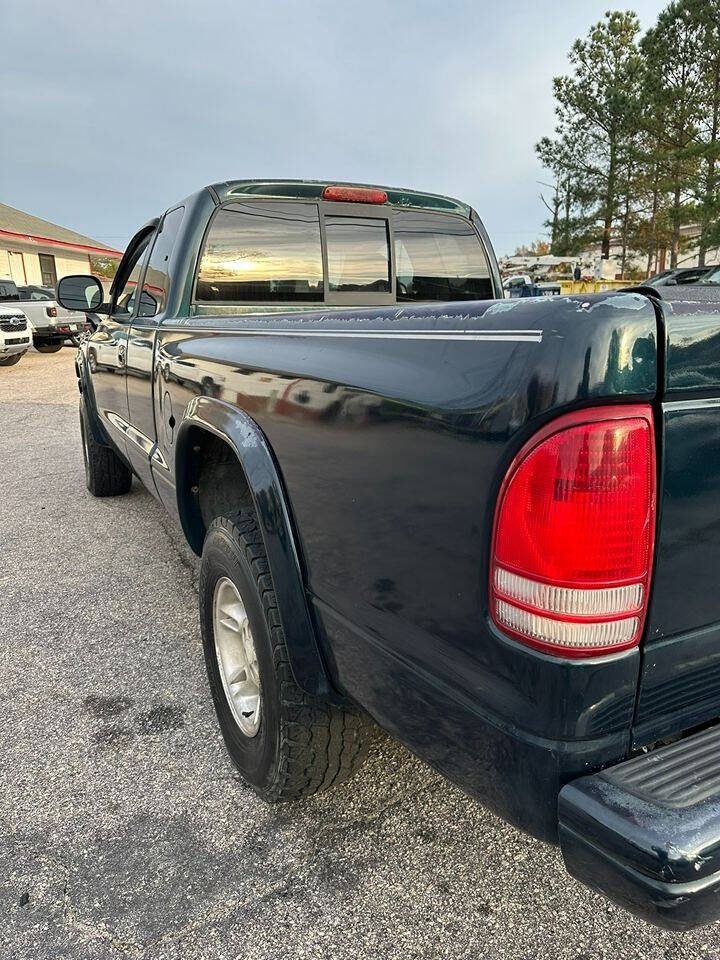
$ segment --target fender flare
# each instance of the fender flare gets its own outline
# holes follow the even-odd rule
[[[278,604],[279,613],[288,649],[292,673],[298,685],[308,694],[338,704],[346,704],[347,700],[335,690],[331,682],[319,647],[316,630],[307,599],[289,504],[269,443],[260,428],[248,414],[229,403],[206,396],[197,396],[188,404],[177,434],[175,455],[177,506],[183,531],[191,547],[195,538],[191,525],[186,495],[188,462],[187,449],[190,428],[199,427],[224,440],[233,450],[245,475],[259,521]]]
[[[98,414],[92,382],[88,367],[86,352],[80,347],[76,355],[75,366],[78,382],[78,389],[81,396],[81,402],[85,404],[88,414],[87,420],[95,442],[100,446],[116,449],[109,439],[103,427]]]

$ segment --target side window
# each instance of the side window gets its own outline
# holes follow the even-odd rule
[[[395,214],[394,225],[398,301],[440,301],[490,299],[494,296],[488,263],[480,240],[471,224],[460,217],[411,211],[400,211]]]
[[[263,203],[234,203],[221,208],[216,214],[209,228],[199,264],[195,295],[197,301],[213,303],[264,303],[322,302],[324,293],[323,270],[318,210],[316,204],[300,202],[270,202]]]
[[[139,280],[142,271],[142,267],[147,255],[154,233],[150,233],[146,239],[139,245],[133,256],[130,266],[130,271],[121,288],[116,291],[115,304],[113,316],[122,322],[133,315],[138,288]]]
[[[152,317],[164,311],[168,293],[170,276],[169,271],[170,259],[184,214],[184,207],[179,207],[166,214],[161,224],[160,231],[156,236],[148,262],[143,284],[138,313],[139,317]]]

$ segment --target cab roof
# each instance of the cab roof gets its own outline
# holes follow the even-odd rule
[[[372,184],[336,181],[296,180],[230,180],[213,184],[209,188],[221,202],[244,196],[320,200],[325,186],[361,187],[384,190],[388,197],[388,203],[394,206],[442,210],[469,217],[471,212],[469,205],[450,197],[402,188],[395,188]]]

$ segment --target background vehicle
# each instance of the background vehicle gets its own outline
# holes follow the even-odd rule
[[[31,324],[33,345],[39,352],[48,353],[59,351],[67,338],[73,340],[89,326],[83,315],[76,312],[70,312],[59,306],[53,291],[48,288],[31,285],[18,287],[13,280],[3,279],[0,283],[0,303],[18,303]]]
[[[503,284],[505,296],[512,299],[525,297],[548,296],[559,296],[561,292],[561,286],[559,282],[545,281],[538,281],[527,275],[515,275],[506,279]]]
[[[88,489],[98,497],[125,493],[134,472],[175,517],[202,560],[199,593],[206,662],[220,726],[231,756],[248,782],[268,801],[305,796],[350,776],[362,760],[371,733],[368,715],[471,794],[523,829],[561,846],[570,873],[658,925],[681,929],[715,918],[720,910],[720,601],[715,572],[720,564],[720,444],[716,418],[720,396],[718,311],[686,295],[670,309],[659,296],[633,292],[502,301],[496,260],[477,215],[460,201],[407,191],[305,182],[229,181],[202,190],[137,231],[119,267],[107,305],[96,278],[64,278],[58,292],[66,307],[93,310],[102,322],[77,354],[81,422]],[[95,344],[102,344],[103,364],[88,361]]]
[[[9,366],[17,364],[30,347],[31,335],[26,315],[21,310],[0,304],[0,366]]]
[[[44,287],[36,285],[21,285],[17,288],[20,299],[25,300],[55,301],[55,291],[50,287]]]
[[[714,267],[711,271],[700,278],[696,281],[699,286],[720,286],[720,267]]]
[[[701,281],[719,268],[711,265],[702,267],[678,268],[664,271],[644,281],[644,285],[659,287],[670,285],[682,285],[693,284]]]
[[[503,289],[506,296],[512,298],[522,296],[525,289],[534,287],[534,280],[530,275],[518,274],[506,278],[503,283]]]

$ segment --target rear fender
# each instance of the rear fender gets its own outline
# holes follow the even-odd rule
[[[320,650],[304,587],[301,564],[288,501],[270,446],[260,428],[246,413],[227,403],[204,395],[193,399],[187,407],[178,432],[176,459],[176,486],[179,517],[185,535],[193,549],[197,549],[198,531],[194,528],[192,512],[189,508],[187,476],[189,460],[190,429],[195,426],[209,431],[228,443],[235,453],[242,468],[251,494],[262,533],[295,682],[308,694],[338,703],[347,702],[332,686]]]

